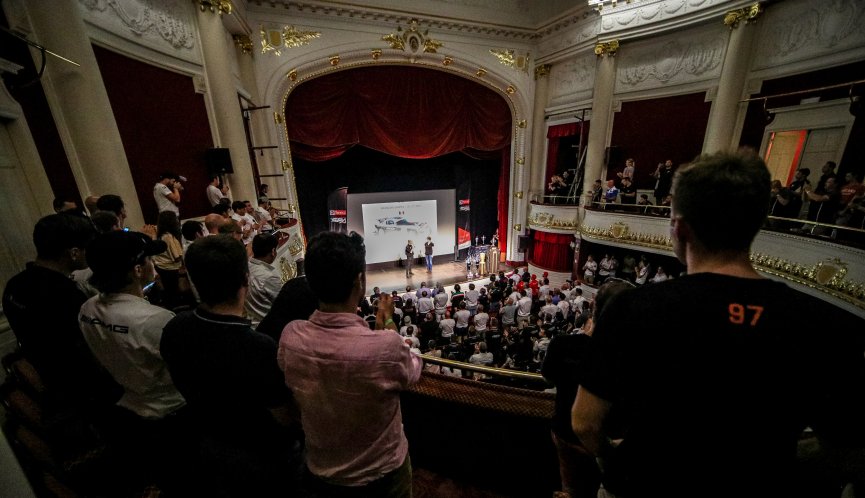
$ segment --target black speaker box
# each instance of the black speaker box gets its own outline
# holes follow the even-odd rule
[[[527,236],[518,236],[518,252],[524,253],[528,250],[529,244],[529,237]]]
[[[229,174],[233,173],[232,161],[231,160],[229,148],[208,148],[205,153],[205,160],[210,174],[217,174],[219,175],[228,173]]]

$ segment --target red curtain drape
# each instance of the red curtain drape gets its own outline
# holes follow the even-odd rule
[[[552,271],[570,271],[572,265],[573,253],[573,249],[569,246],[573,239],[573,235],[567,234],[560,234],[535,231],[533,235],[533,242],[531,262],[533,265]]]
[[[576,135],[580,132],[579,122],[550,126],[547,131],[548,145],[547,160],[544,187],[545,189],[551,178],[556,173],[559,146],[559,142],[558,138]]]
[[[349,147],[357,144],[403,158],[423,159],[469,149],[481,151],[496,151],[509,147],[511,136],[511,111],[504,98],[491,89],[455,75],[427,68],[405,67],[368,67],[336,72],[300,85],[289,96],[286,103],[287,128],[293,152],[303,159],[318,161],[338,156]]]

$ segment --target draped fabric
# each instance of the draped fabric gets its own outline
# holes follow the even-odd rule
[[[411,67],[368,67],[336,72],[300,85],[288,97],[286,107],[288,133],[293,153],[306,160],[319,161],[337,157],[349,147],[357,144],[403,158],[423,159],[469,149],[481,151],[496,151],[509,147],[511,136],[511,111],[505,100],[494,91],[475,82],[437,70]]]
[[[535,231],[533,235],[533,245],[531,255],[531,262],[536,266],[553,271],[570,271],[573,260],[573,249],[569,246],[573,239],[573,235],[569,234],[560,234]]]
[[[424,159],[460,152],[477,159],[502,158],[497,211],[501,252],[506,253],[512,115],[507,101],[493,90],[470,80],[434,69],[403,66],[374,66],[336,72],[299,85],[287,98],[285,112],[291,151],[294,156],[309,161],[320,162],[338,158],[353,146],[358,145],[403,158]]]
[[[560,142],[558,138],[576,135],[580,132],[580,122],[576,122],[550,126],[547,131],[548,144],[547,161],[544,185],[544,190],[554,174],[555,174],[557,166],[559,146]]]

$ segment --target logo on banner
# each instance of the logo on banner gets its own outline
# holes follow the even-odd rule
[[[343,209],[333,209],[329,211],[330,216],[340,216],[344,217],[347,215],[347,211]]]
[[[470,199],[462,199],[458,201],[459,207],[459,211],[463,212],[467,212],[470,211]]]

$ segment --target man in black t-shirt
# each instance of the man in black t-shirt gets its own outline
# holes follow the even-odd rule
[[[599,317],[572,414],[572,427],[586,448],[600,458],[605,492],[618,497],[651,496],[796,496],[799,488],[796,454],[798,438],[808,426],[824,441],[840,448],[865,448],[865,324],[861,318],[757,274],[749,259],[750,247],[768,212],[769,173],[760,158],[719,154],[701,157],[675,174],[670,234],[677,257],[688,266],[688,276],[625,292],[614,299]],[[618,433],[608,433],[610,414],[616,414]],[[724,198],[728,209],[718,211],[714,198]]]

